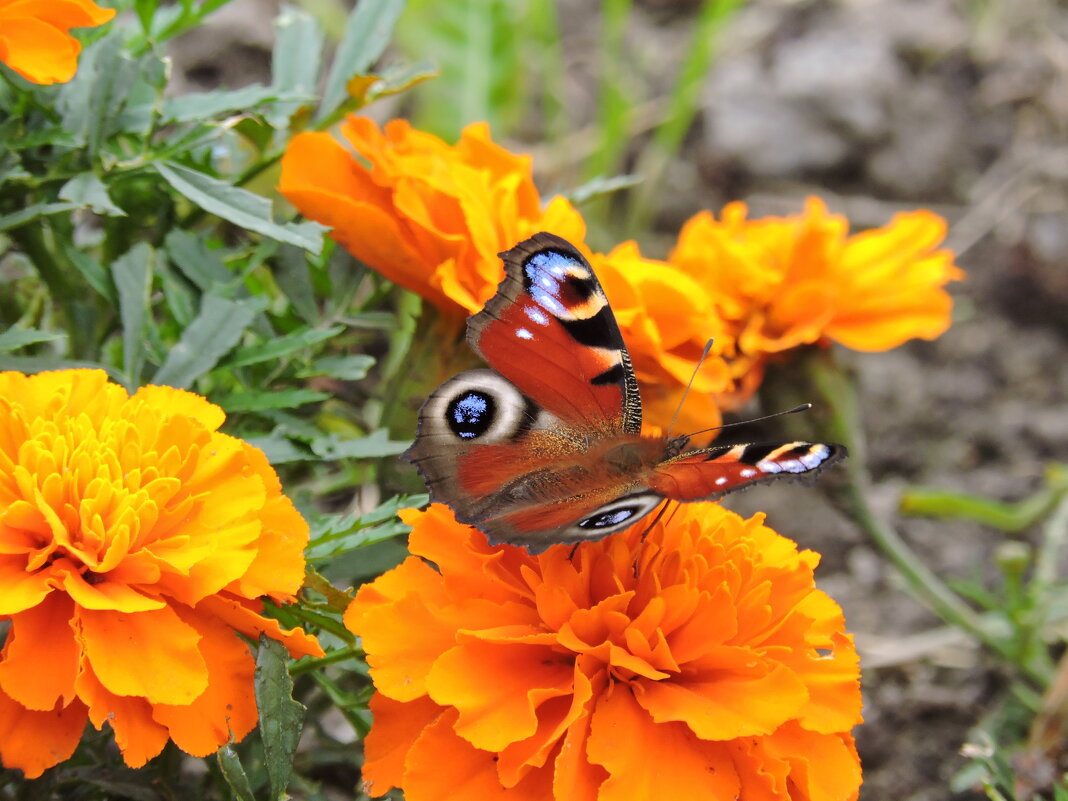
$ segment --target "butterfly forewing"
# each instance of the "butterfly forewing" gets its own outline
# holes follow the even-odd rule
[[[590,265],[578,250],[561,238],[542,232],[503,253],[506,277],[484,309],[469,320],[468,339],[473,348],[496,370],[539,406],[577,430],[604,433],[638,433],[641,426],[641,405],[630,359],[606,297]]]

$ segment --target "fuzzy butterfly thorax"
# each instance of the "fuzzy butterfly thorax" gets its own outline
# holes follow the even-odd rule
[[[630,358],[606,297],[589,263],[576,248],[555,235],[540,233],[502,253],[506,276],[483,310],[468,319],[467,341],[492,369],[467,370],[442,384],[422,406],[415,443],[404,454],[425,479],[432,500],[451,505],[459,520],[482,529],[492,541],[522,545],[536,553],[554,544],[597,539],[632,525],[664,502],[709,500],[741,487],[780,476],[810,473],[842,457],[843,446],[802,442],[716,446],[685,452],[689,437],[641,436],[641,404]]]

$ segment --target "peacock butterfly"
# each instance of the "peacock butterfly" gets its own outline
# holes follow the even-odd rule
[[[468,370],[443,383],[422,405],[415,442],[402,456],[415,465],[426,483],[432,500],[451,505],[458,520],[483,530],[493,543],[518,544],[537,554],[552,545],[598,539],[630,526],[668,499],[682,502],[710,500],[752,483],[816,471],[844,456],[845,447],[826,443],[788,442],[715,446],[685,451],[689,436],[641,436],[641,403],[630,357],[606,297],[589,263],[575,247],[557,236],[542,231],[502,254],[506,276],[482,311],[468,318],[468,344],[493,368]]]

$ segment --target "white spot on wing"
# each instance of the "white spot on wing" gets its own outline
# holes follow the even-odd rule
[[[740,471],[740,476],[744,478],[749,478],[757,475],[757,470],[750,468],[745,468]]]
[[[528,306],[523,309],[530,320],[539,325],[548,326],[550,321],[547,315],[538,308]]]
[[[717,486],[721,486],[727,483],[728,479],[725,477],[719,477],[714,482]]]
[[[515,331],[517,337],[521,339],[530,340],[534,338],[533,334],[526,328],[520,328]]]

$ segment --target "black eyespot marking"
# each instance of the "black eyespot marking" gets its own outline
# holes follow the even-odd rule
[[[625,380],[625,372],[622,364],[616,364],[590,380],[590,384],[596,386],[622,384]]]
[[[450,401],[445,412],[445,419],[452,432],[461,439],[472,440],[482,435],[490,428],[497,414],[496,403],[491,395],[475,390],[467,390]]]
[[[640,512],[642,507],[635,505],[620,507],[606,511],[580,521],[577,525],[581,528],[594,530],[613,527],[617,526]]]

